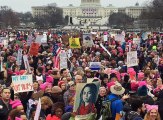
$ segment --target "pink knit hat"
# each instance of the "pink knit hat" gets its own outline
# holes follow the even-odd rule
[[[147,112],[149,112],[154,109],[154,110],[158,111],[158,105],[149,105],[147,104],[145,105],[147,109]]]
[[[45,90],[48,86],[52,86],[52,84],[47,82],[44,83],[40,85],[40,89],[43,91],[45,91]]]
[[[146,81],[139,81],[139,84],[138,82],[139,87],[141,87],[145,85],[146,87],[147,85]]]
[[[110,87],[114,85],[115,85],[116,82],[114,81],[107,83],[108,90],[110,91]]]
[[[136,82],[132,82],[131,85],[131,90],[133,91],[137,91],[138,89],[138,84]]]
[[[138,81],[142,80],[144,77],[144,73],[143,72],[139,72],[138,75]]]
[[[11,104],[13,109],[14,109],[18,106],[22,105],[21,101],[20,100],[16,100],[9,103]]]
[[[50,76],[46,76],[46,82],[51,83],[53,83],[53,77],[49,75]]]

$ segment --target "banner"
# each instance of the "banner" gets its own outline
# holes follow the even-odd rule
[[[32,42],[29,52],[30,55],[37,56],[38,55],[39,45],[39,44],[34,42],[33,44]]]
[[[100,88],[100,82],[98,81],[99,82],[85,83],[78,83],[76,89],[77,87],[76,91],[74,104],[74,108],[73,110],[76,114],[75,118],[76,116],[79,119],[84,118],[86,117],[86,120],[88,120],[87,117],[86,116],[88,116],[88,115],[96,112],[95,108],[95,104],[98,96],[99,86]],[[83,108],[87,107],[85,106],[87,103],[88,108],[83,111]],[[92,119],[90,120],[94,120],[96,119]]]
[[[22,75],[18,76],[12,76],[12,82],[14,86],[14,91],[15,93],[24,92],[33,91],[33,82],[32,75]]]
[[[92,47],[93,43],[92,36],[90,33],[84,33],[83,36],[83,46],[90,47]]]
[[[69,38],[69,42],[70,48],[80,48],[81,47],[80,44],[79,38]]]
[[[127,67],[137,66],[138,64],[137,55],[137,51],[130,51],[132,52],[127,52]]]
[[[90,66],[89,67],[92,71],[96,71],[100,70],[101,66],[101,62],[90,62]]]
[[[29,74],[30,72],[31,74],[31,69],[30,68],[28,59],[27,55],[24,55],[23,58],[25,67]]]
[[[22,63],[22,52],[23,50],[22,49],[18,49],[17,59],[18,65],[21,65]]]
[[[63,53],[61,50],[60,55],[60,69],[65,68],[67,69],[68,68],[67,63],[67,58],[68,60],[67,55],[67,54],[64,50]]]

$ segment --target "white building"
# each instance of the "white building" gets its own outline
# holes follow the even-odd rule
[[[63,17],[67,16],[72,17],[73,24],[75,25],[84,24],[86,23],[88,25],[106,25],[108,23],[108,19],[111,14],[114,13],[121,12],[125,13],[131,17],[134,18],[138,18],[142,11],[143,9],[144,11],[145,7],[140,7],[138,3],[134,6],[122,8],[115,7],[110,4],[109,6],[105,7],[101,6],[100,0],[81,0],[81,2],[80,6],[73,6],[71,3],[70,5],[66,7],[62,7],[63,9]],[[32,10],[33,16],[37,16],[42,14],[46,14],[47,8],[48,7],[43,6],[40,6],[36,7],[32,7]]]

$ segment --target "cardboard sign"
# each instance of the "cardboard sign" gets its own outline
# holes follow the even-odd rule
[[[34,42],[33,44],[32,42],[29,52],[30,55],[37,56],[38,55],[39,45],[39,44]]]
[[[21,65],[22,61],[22,52],[23,50],[22,49],[18,49],[18,53],[17,58],[18,65]]]
[[[14,86],[14,91],[15,93],[24,92],[33,91],[33,82],[32,75],[22,75],[18,76],[12,76],[12,82]]]
[[[90,67],[89,67],[92,71],[96,71],[100,70],[101,66],[101,62],[90,62]]]
[[[25,67],[29,74],[30,72],[31,74],[31,68],[30,70],[29,62],[26,54],[25,56],[24,54],[23,58]]]
[[[83,46],[90,47],[92,47],[93,43],[92,36],[90,33],[84,33],[83,36]]]
[[[137,66],[138,64],[137,55],[137,51],[130,51],[132,52],[127,52],[127,67]]]
[[[69,38],[69,42],[70,48],[80,48],[81,47],[80,44],[79,38]]]

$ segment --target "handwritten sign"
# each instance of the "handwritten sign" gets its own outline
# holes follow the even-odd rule
[[[132,52],[127,52],[127,67],[137,66],[138,65],[137,56],[137,51],[130,51]]]
[[[12,76],[12,82],[14,86],[14,91],[15,93],[24,92],[33,91],[33,82],[32,75],[22,75],[18,76]]]

